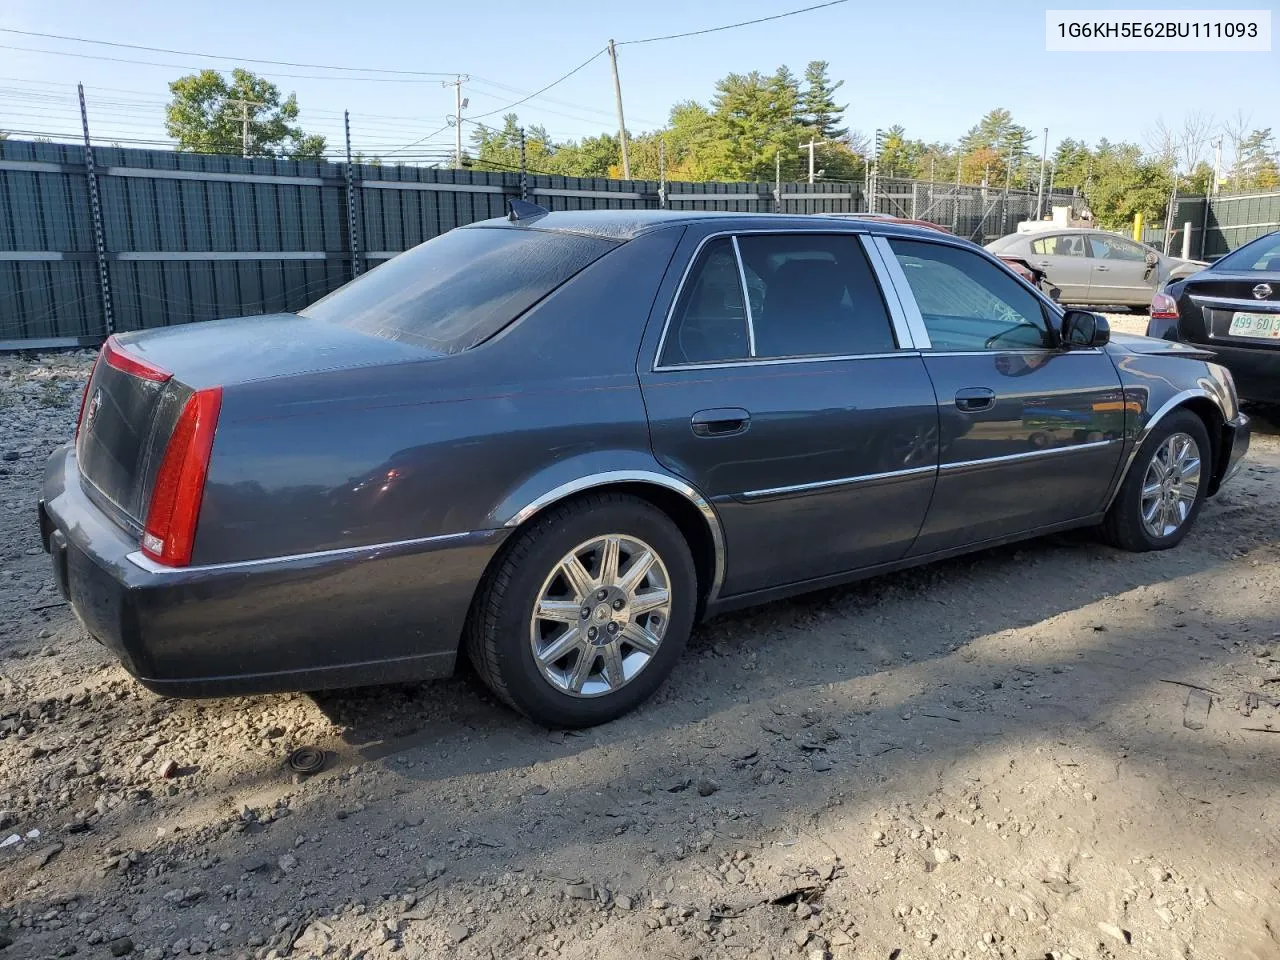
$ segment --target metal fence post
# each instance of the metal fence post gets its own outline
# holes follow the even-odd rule
[[[346,151],[346,179],[349,228],[349,246],[353,279],[361,274],[361,265],[359,255],[359,241],[358,237],[356,199],[352,163],[349,118],[349,112],[344,109],[344,127]]]
[[[520,126],[519,131],[519,177],[520,199],[523,201],[528,201],[527,161],[526,163],[526,140],[524,128]]]
[[[100,289],[103,308],[105,333],[109,336],[114,332],[114,321],[106,254],[103,221],[97,181],[94,157],[89,131],[83,84],[79,83],[78,88],[79,103],[82,123],[86,172],[99,273]]]
[[[667,203],[667,186],[665,165],[666,161],[665,152],[665,140],[660,136],[658,146],[658,153],[660,180],[659,191],[659,205],[661,209],[666,209]]]

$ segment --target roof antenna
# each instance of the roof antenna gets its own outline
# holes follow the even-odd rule
[[[551,211],[534,203],[518,199],[508,199],[509,211],[507,219],[512,222],[519,222],[538,218],[547,215]]]

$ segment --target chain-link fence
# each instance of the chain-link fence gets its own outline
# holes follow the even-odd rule
[[[872,184],[874,191],[873,206],[874,212],[936,223],[980,245],[1015,231],[1019,222],[1037,219],[1037,207],[1041,216],[1049,214],[1053,205],[1069,204],[1077,201],[1074,191],[1055,190],[1042,196],[1036,192],[931,181],[880,178]]]

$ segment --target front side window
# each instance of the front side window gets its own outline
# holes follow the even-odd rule
[[[1059,235],[1048,237],[1039,238],[1031,242],[1032,253],[1043,256],[1067,256],[1082,257],[1086,256],[1084,237],[1080,235]]]
[[[905,275],[920,311],[934,351],[974,351],[1049,347],[1051,343],[1040,302],[1015,278],[977,254],[953,246],[912,240],[890,239],[890,246]]]
[[[299,315],[447,354],[459,353],[493,336],[544,297],[615,246],[614,241],[555,231],[484,227],[456,229],[410,249],[302,310]]]
[[[1145,261],[1147,250],[1136,244],[1118,237],[1107,236],[1105,237],[1090,237],[1089,241],[1093,258],[1098,259],[1134,261]]]
[[[718,362],[749,358],[750,348],[746,311],[736,256],[730,238],[719,238],[708,243],[687,277],[673,315],[662,350],[660,365]]]
[[[874,276],[857,235],[799,234],[744,235],[738,239],[750,300],[757,358],[849,356],[892,352],[896,347],[889,318]]]

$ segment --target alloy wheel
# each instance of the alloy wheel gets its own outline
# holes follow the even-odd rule
[[[1141,493],[1141,511],[1144,528],[1152,537],[1161,538],[1175,534],[1187,520],[1197,500],[1201,475],[1201,452],[1195,439],[1187,433],[1177,432],[1167,437],[1156,450],[1146,470]]]
[[[542,677],[560,692],[577,697],[595,697],[613,693],[631,681],[652,661],[665,634],[672,607],[670,577],[660,555],[645,541],[619,534],[608,534],[583,542],[564,556],[544,581],[530,619],[530,639],[534,661]]]

